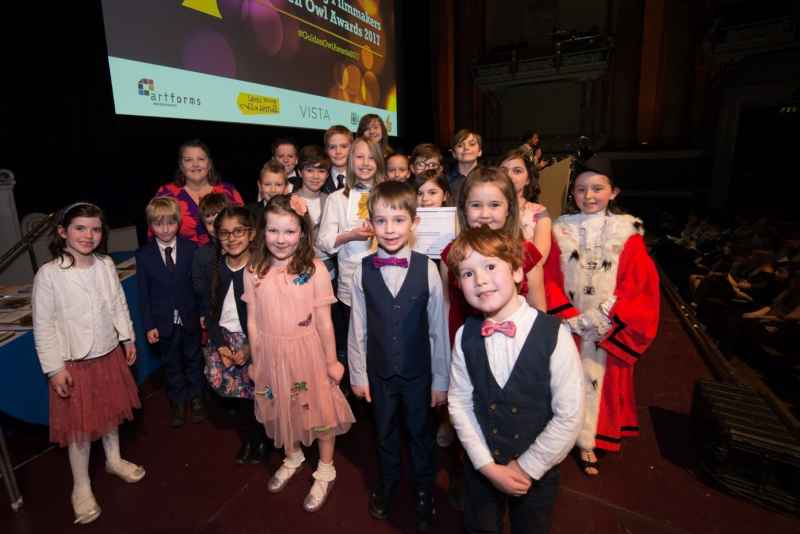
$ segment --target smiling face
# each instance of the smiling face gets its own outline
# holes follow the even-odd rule
[[[220,237],[219,241],[223,251],[232,259],[237,261],[241,259],[243,254],[249,255],[249,247],[255,233],[255,229],[246,227],[237,217],[228,217],[220,222]],[[237,233],[243,234],[240,236],[234,235]]]
[[[418,156],[413,163],[412,168],[415,174],[420,174],[427,170],[437,170],[441,169],[441,164],[438,157],[434,157]]]
[[[102,229],[102,223],[99,217],[75,217],[69,224],[66,229],[62,226],[58,226],[58,235],[66,241],[66,249],[78,260],[81,258],[88,260],[91,256],[93,252],[100,244],[103,236]]]
[[[383,137],[382,127],[380,123],[377,119],[373,119],[363,134],[364,136],[372,138],[376,143],[380,143]]]
[[[286,171],[287,175],[291,173],[295,168],[297,161],[297,156],[295,147],[290,144],[282,144],[277,147],[274,158],[282,164]]]
[[[372,215],[368,219],[380,247],[386,252],[391,255],[395,254],[405,246],[411,234],[416,228],[420,220],[418,216],[412,218],[410,213],[404,209],[393,208],[378,201],[374,207]]]
[[[314,166],[306,166],[299,172],[303,183],[303,188],[312,192],[316,192],[320,190],[325,183],[328,176],[328,171],[324,168],[319,167],[319,163]]]
[[[300,240],[304,235],[301,231],[299,222],[294,216],[286,214],[278,214],[270,212],[266,214],[265,239],[267,248],[274,259],[273,267],[281,267],[286,265],[299,246]]]
[[[410,176],[409,166],[407,157],[403,155],[394,155],[387,160],[386,166],[387,176],[389,180],[406,182]]]
[[[501,163],[500,168],[511,180],[514,186],[516,193],[519,198],[522,198],[525,187],[530,183],[530,178],[526,166],[522,159],[518,158],[506,159]]]
[[[483,225],[487,225],[492,229],[497,230],[503,228],[509,215],[509,207],[508,202],[503,193],[498,186],[490,183],[485,183],[476,185],[470,189],[465,206],[467,221],[470,227],[478,227]]]
[[[604,210],[608,207],[609,202],[615,198],[619,192],[618,188],[612,188],[608,179],[606,176],[589,171],[582,173],[576,177],[573,188],[573,193],[576,205],[585,214],[593,214],[598,213]]]
[[[158,242],[163,245],[169,245],[173,240],[179,231],[180,225],[176,220],[165,216],[163,219],[151,223],[151,228]]]
[[[330,138],[326,147],[326,150],[332,162],[332,166],[342,172],[343,172],[346,165],[351,143],[350,138],[343,134],[333,134]]]
[[[351,156],[353,159],[352,165],[355,179],[365,185],[374,185],[375,181],[375,177],[377,170],[377,164],[373,155],[367,143],[362,141],[354,144],[351,150],[352,152]]]
[[[278,194],[284,194],[285,192],[287,183],[282,174],[274,173],[267,171],[263,173],[259,182],[259,186],[262,198],[267,201],[274,196]]]
[[[419,188],[417,192],[418,207],[424,208],[439,207],[443,206],[448,197],[446,193],[437,185],[435,181],[429,180],[422,184]]]
[[[179,163],[181,171],[187,181],[196,184],[201,184],[207,181],[211,164],[211,160],[203,149],[198,147],[187,147],[184,150]]]
[[[477,140],[475,139],[473,135],[469,135],[467,138],[455,145],[452,150],[453,155],[459,163],[473,163],[482,155],[482,151]]]
[[[520,303],[517,297],[517,284],[521,283],[524,275],[522,267],[512,272],[510,265],[497,257],[484,256],[477,252],[473,251],[459,263],[458,279],[464,295],[469,304],[484,313],[486,317],[499,322],[505,320],[519,308]]]

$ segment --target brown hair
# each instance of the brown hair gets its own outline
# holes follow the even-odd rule
[[[453,149],[459,144],[465,141],[471,134],[478,144],[479,147],[482,151],[482,138],[479,133],[468,129],[463,129],[456,133],[451,142],[451,149]]]
[[[407,182],[391,181],[387,181],[376,185],[370,192],[367,202],[368,212],[371,220],[376,203],[380,203],[393,209],[406,210],[413,219],[416,215],[417,202],[416,195],[412,187]]]
[[[73,220],[79,217],[91,218],[96,217],[100,219],[102,231],[102,235],[99,245],[91,252],[106,256],[109,236],[109,227],[104,212],[94,204],[86,202],[77,202],[62,209],[52,224],[52,239],[48,247],[53,259],[62,261],[61,269],[65,269],[74,266],[75,258],[67,248],[66,239],[60,236],[59,231],[60,226],[66,231]]]
[[[487,226],[472,228],[467,228],[454,240],[447,256],[447,265],[458,279],[460,263],[466,259],[475,251],[485,257],[495,257],[508,264],[512,273],[524,265],[524,249],[520,240],[501,230],[493,230]],[[521,283],[516,285],[519,292]]]
[[[146,207],[146,218],[148,225],[164,220],[166,218],[174,220],[180,225],[182,221],[181,209],[179,203],[175,198],[167,196],[160,196],[150,200]]]
[[[349,191],[355,188],[357,181],[354,170],[354,163],[353,163],[355,148],[357,144],[362,142],[367,144],[370,152],[376,163],[376,169],[375,179],[376,183],[381,183],[387,180],[385,168],[385,162],[383,156],[380,151],[379,145],[375,141],[370,138],[362,136],[356,139],[351,146],[347,162],[345,186],[344,195],[349,197]]]
[[[420,188],[427,182],[432,182],[444,192],[445,196],[443,206],[451,207],[453,200],[450,187],[446,175],[440,170],[430,169],[415,175],[412,184],[415,193],[418,193]]]
[[[204,219],[216,215],[220,213],[231,205],[228,197],[223,193],[212,193],[202,197],[198,206],[198,213],[202,223]]]
[[[288,179],[286,171],[283,165],[278,161],[273,159],[269,159],[263,166],[260,172],[260,174],[258,182],[260,186],[261,181],[266,173],[279,174],[283,176],[284,180],[288,185]]]
[[[306,167],[313,167],[319,165],[319,168],[322,168],[329,172],[331,168],[331,160],[324,148],[318,145],[309,145],[302,148],[298,154],[297,170],[301,171]]]
[[[529,182],[525,186],[523,190],[523,198],[530,201],[537,201],[540,193],[540,189],[538,181],[539,173],[538,165],[526,153],[519,150],[511,150],[498,160],[497,165],[499,167],[506,161],[514,159],[520,159],[528,173]]]
[[[422,157],[423,159],[436,158],[438,159],[440,164],[443,156],[441,151],[438,146],[430,143],[422,143],[424,144],[417,145],[411,153],[410,160],[412,166],[418,158]]]
[[[516,192],[512,182],[498,167],[490,167],[478,166],[469,173],[462,183],[457,199],[457,210],[458,220],[462,231],[470,227],[466,215],[466,205],[470,190],[475,186],[487,184],[493,184],[500,189],[508,204],[508,216],[501,230],[522,240],[522,227],[519,220],[519,209]]]
[[[356,137],[362,137],[371,124],[373,120],[377,120],[382,130],[382,137],[380,143],[382,157],[392,152],[393,150],[388,143],[388,133],[383,119],[378,114],[366,114],[361,119],[357,128]]]
[[[593,171],[585,170],[574,176],[571,187],[571,194],[566,206],[567,213],[572,214],[577,214],[581,212],[574,199],[574,190],[576,182],[581,175],[587,173],[593,173]],[[606,208],[609,213],[618,214],[624,214],[628,211],[614,201],[616,199],[610,199]],[[605,174],[595,173],[606,178],[612,190],[617,188],[614,178]]]
[[[173,184],[178,187],[184,187],[186,183],[185,177],[180,167],[180,164],[183,158],[185,150],[188,148],[199,148],[205,152],[205,154],[209,161],[208,183],[213,186],[219,184],[222,179],[213,163],[210,152],[207,145],[198,139],[192,140],[182,144],[179,149],[178,162],[179,166],[173,178]]]
[[[289,137],[282,138],[277,138],[273,143],[271,147],[272,152],[272,156],[275,157],[278,149],[281,145],[289,145],[293,146],[295,150],[296,155],[298,151],[298,147],[297,143],[293,138]]]
[[[315,269],[314,262],[315,255],[314,246],[313,225],[308,214],[300,215],[291,207],[291,195],[275,195],[270,199],[257,223],[257,235],[255,240],[258,244],[251,255],[249,266],[250,271],[262,276],[269,270],[272,264],[272,255],[266,245],[266,221],[269,214],[282,215],[288,215],[298,221],[302,235],[297,249],[288,261],[287,272],[298,274],[308,271],[309,276],[314,274]]]
[[[222,303],[220,303],[218,298],[219,286],[219,266],[223,256],[221,242],[218,238],[216,241],[216,253],[210,290],[210,311],[209,315],[211,319],[216,320],[220,318]],[[214,222],[215,233],[219,233],[222,223],[227,219],[236,219],[245,227],[254,230],[255,223],[255,219],[252,213],[246,208],[238,206],[229,206],[220,211]],[[252,252],[255,243],[255,239],[251,239],[248,251]]]
[[[353,134],[351,130],[346,127],[342,125],[334,125],[327,130],[324,135],[324,144],[326,149],[331,137],[338,134],[341,135],[345,135],[349,140],[352,144],[353,138]]]

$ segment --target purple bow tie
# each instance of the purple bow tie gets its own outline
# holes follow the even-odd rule
[[[385,266],[397,266],[407,268],[409,264],[408,259],[404,258],[388,257],[390,258],[380,258],[376,256],[373,259],[373,266],[379,268]]]

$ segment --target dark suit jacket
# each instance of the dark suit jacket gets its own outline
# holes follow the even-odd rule
[[[234,295],[240,325],[244,333],[247,334],[247,310],[246,303],[240,299],[244,293],[244,286],[243,277],[246,267],[233,273],[222,260],[219,264],[217,297],[221,315],[223,304],[231,283],[233,283]],[[219,320],[212,319],[210,314],[206,316],[205,323],[210,340],[217,348],[226,347],[231,348],[226,339],[219,324]],[[208,277],[213,280],[213,265],[208,265]]]
[[[188,333],[194,333],[200,328],[198,299],[194,292],[192,278],[193,256],[197,246],[194,242],[178,237],[176,247],[176,261],[174,273],[170,273],[162,257],[156,239],[136,250],[138,296],[142,326],[145,332],[157,328],[160,337],[165,338],[171,337],[174,321],[174,310],[178,310],[183,327]]]
[[[250,211],[253,215],[256,220],[256,228],[258,225],[258,223],[261,216],[265,207],[265,204],[263,200],[258,201],[246,204],[244,207]]]
[[[330,194],[336,191],[337,189],[334,183],[333,174],[337,173],[332,168],[327,178],[325,183],[322,188],[321,191],[327,194]]]

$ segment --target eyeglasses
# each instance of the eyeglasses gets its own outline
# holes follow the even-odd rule
[[[253,229],[250,227],[238,227],[231,232],[224,230],[217,232],[218,239],[222,240],[226,240],[232,235],[236,237],[242,237],[247,231]]]
[[[418,163],[414,163],[414,165],[417,169],[421,170],[430,169],[436,169],[440,167],[440,164],[437,162],[432,162],[428,163],[422,162],[416,162]]]

